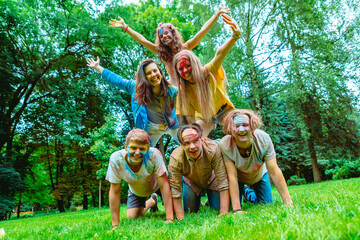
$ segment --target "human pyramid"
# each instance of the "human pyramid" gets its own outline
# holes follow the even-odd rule
[[[117,227],[120,221],[121,179],[130,184],[127,203],[127,218],[135,218],[143,216],[148,210],[157,211],[157,198],[161,195],[165,208],[166,222],[172,222],[175,214],[178,220],[184,219],[184,212],[198,212],[200,205],[201,191],[206,190],[209,206],[214,209],[219,209],[219,216],[229,213],[231,201],[232,211],[236,214],[244,213],[241,207],[243,197],[250,203],[269,203],[273,202],[269,175],[285,203],[292,206],[292,202],[282,173],[277,164],[274,146],[268,134],[258,128],[261,124],[261,119],[254,111],[246,109],[235,109],[226,92],[226,77],[222,63],[227,54],[241,35],[237,22],[226,14],[230,12],[229,8],[220,6],[216,12],[193,38],[184,43],[180,34],[171,23],[160,23],[156,29],[157,35],[155,44],[148,41],[143,36],[132,29],[119,16],[119,20],[112,19],[109,23],[113,28],[121,28],[139,43],[158,56],[163,62],[170,77],[170,83],[166,80],[160,67],[154,59],[147,59],[141,62],[136,73],[136,81],[127,80],[100,66],[99,56],[96,60],[91,58],[87,60],[88,66],[98,71],[104,79],[131,95],[131,103],[136,129],[131,130],[126,137],[125,149],[115,152],[111,155],[106,179],[110,182],[109,198],[113,228]],[[221,15],[225,23],[231,26],[233,34],[223,45],[218,48],[214,57],[210,62],[202,66],[199,59],[191,50],[198,45],[201,40]],[[169,134],[181,144],[173,151],[167,169],[160,152],[154,147],[163,134]],[[226,136],[221,139],[219,144],[207,138],[210,131],[219,123],[223,125],[223,130]]]

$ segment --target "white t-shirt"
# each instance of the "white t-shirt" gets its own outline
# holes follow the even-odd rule
[[[163,174],[167,174],[167,170],[161,155],[160,151],[154,148],[150,148],[146,155],[145,153],[141,167],[139,171],[135,173],[131,170],[128,164],[125,159],[125,157],[127,154],[127,150],[123,149],[115,152],[111,155],[107,173],[106,178],[109,182],[114,183],[120,183],[122,179],[129,184],[130,191],[136,195],[140,197],[146,197],[157,191],[159,188],[156,178],[162,176]]]
[[[253,142],[250,156],[247,158],[242,157],[239,151],[235,141],[231,135],[227,135],[221,139],[219,145],[223,155],[224,161],[233,161],[237,170],[238,178],[239,182],[251,185],[257,183],[263,176],[267,171],[266,167],[265,162],[272,159],[276,157],[276,155],[273,144],[269,135],[262,130],[256,129],[253,133]]]

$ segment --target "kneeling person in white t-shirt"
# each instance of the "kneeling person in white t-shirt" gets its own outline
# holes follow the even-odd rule
[[[121,194],[121,179],[129,184],[129,192],[127,204],[127,218],[136,218],[144,215],[149,208],[157,208],[157,197],[155,192],[161,193],[165,208],[166,216],[166,222],[172,221],[173,217],[173,210],[171,194],[167,176],[167,170],[162,158],[161,154],[157,149],[149,147],[150,142],[148,134],[144,130],[138,129],[133,129],[128,133],[124,149],[115,152],[111,155],[106,178],[110,183],[109,201],[110,205],[112,220],[112,225],[114,229],[119,223],[120,204]],[[149,200],[145,200],[150,196]]]

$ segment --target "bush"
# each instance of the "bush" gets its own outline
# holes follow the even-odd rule
[[[331,161],[330,160],[330,165],[329,169],[324,172],[328,175],[332,175],[333,180],[350,178],[359,177],[360,177],[360,158],[355,160],[342,158],[343,159],[335,159]]]
[[[287,181],[287,184],[290,185],[297,185],[306,184],[306,182],[305,178],[300,178],[296,175],[291,176]]]

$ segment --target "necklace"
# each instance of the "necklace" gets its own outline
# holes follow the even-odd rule
[[[252,147],[252,143],[248,148],[244,149],[241,149],[238,147],[239,152],[242,157],[246,158],[250,157]]]

